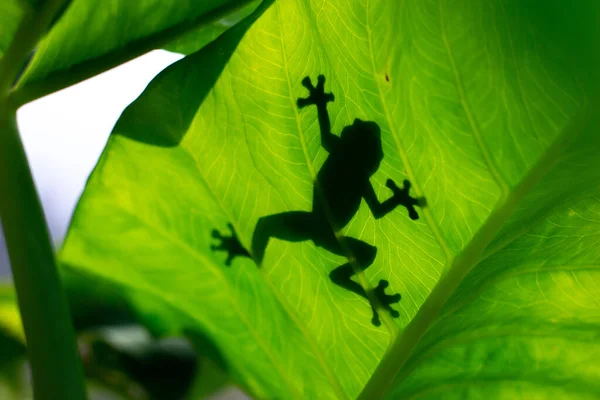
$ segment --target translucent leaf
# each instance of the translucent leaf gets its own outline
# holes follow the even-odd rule
[[[460,282],[485,257],[506,248],[563,202],[572,189],[579,192],[597,180],[596,154],[600,143],[589,127],[594,68],[569,45],[580,36],[573,34],[555,42],[530,3],[506,0],[451,3],[434,1],[398,2],[280,0],[231,28],[210,45],[165,69],[121,116],[77,208],[61,257],[69,264],[119,288],[141,309],[176,330],[206,338],[218,349],[230,375],[258,398],[357,398],[377,398],[410,367],[409,355]],[[313,96],[335,101],[326,104],[335,138],[320,133],[326,122],[313,105],[304,106],[309,81],[318,86],[318,75],[325,75],[324,92]],[[369,182],[378,200],[400,201],[399,187],[422,204],[412,213],[400,206],[383,217],[385,206],[369,206],[355,194],[366,195]],[[350,261],[360,291],[366,289],[382,323],[377,327],[368,300],[342,287],[339,266]],[[587,167],[561,175],[561,158],[586,153]],[[398,316],[375,301],[386,281],[385,295],[401,294],[401,301],[390,304]],[[233,257],[218,251],[219,235],[225,235],[224,247],[239,255],[249,251],[255,258]],[[261,236],[280,237],[269,242],[260,269],[256,264],[262,255]],[[379,165],[368,161],[377,157],[377,127],[380,131],[383,159]],[[544,186],[544,178],[556,183],[577,173],[569,185]],[[243,247],[226,234],[230,223]],[[353,153],[332,150],[341,140]],[[369,165],[378,169],[366,180],[364,172]],[[359,145],[344,139],[366,137]],[[393,390],[405,390],[398,380]]]

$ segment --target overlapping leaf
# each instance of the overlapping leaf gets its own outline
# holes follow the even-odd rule
[[[516,263],[512,266],[524,268],[478,292],[479,297],[433,326],[436,332],[428,336],[407,367],[411,372],[388,398],[463,398],[467,397],[496,399],[507,398],[557,398],[590,399],[597,398],[599,377],[597,371],[599,350],[598,345],[598,272],[598,263],[587,265],[527,265]],[[568,240],[578,240],[577,234]]]
[[[600,235],[600,193],[598,165],[590,152],[597,140],[597,128],[578,144],[582,147],[560,163],[537,190],[537,197],[544,192],[557,191],[561,176],[567,174],[577,181],[583,176],[589,179],[585,189],[571,193],[551,211],[527,225],[527,229],[511,239],[496,243],[500,248],[492,246],[485,258],[465,279],[446,305],[439,319],[433,324],[408,361],[388,398],[426,399],[445,398],[553,398],[594,399],[600,391],[598,366],[600,331],[600,253],[598,246]]]
[[[452,274],[457,259],[461,270],[469,270],[479,259],[460,257],[467,247],[475,254],[490,242],[483,235],[497,232],[511,209],[524,202],[523,181],[528,188],[552,168],[547,152],[557,141],[564,142],[567,124],[586,107],[585,83],[563,47],[551,45],[517,2],[507,0],[452,3],[441,1],[395,2],[280,0],[264,12],[237,25],[203,50],[176,63],[160,74],[121,118],[78,206],[62,255],[65,261],[116,285],[140,304],[149,301],[157,305],[156,319],[171,322],[181,330],[208,338],[219,350],[231,374],[258,398],[356,398],[399,331],[411,321],[441,276]],[[328,155],[321,147],[315,109],[297,110],[296,99],[306,95],[301,79],[324,74],[336,100],[329,107],[334,132],[338,133],[357,118],[376,122],[381,128],[385,159],[371,180],[381,201],[390,195],[385,179],[411,180],[415,195],[426,195],[429,204],[415,223],[401,210],[375,221],[364,204],[343,233],[378,247],[375,263],[359,279],[372,288],[381,279],[389,280],[391,291],[401,292],[400,317],[377,328],[370,324],[370,307],[365,300],[332,284],[327,274],[346,260],[309,243],[271,242],[261,270],[249,259],[239,259],[229,268],[224,265],[225,255],[210,251],[212,229],[224,230],[231,222],[248,248],[258,217],[288,211],[311,211],[315,176]],[[517,239],[520,227],[516,221],[504,234]]]
[[[187,38],[183,46],[188,49],[193,46],[198,49],[212,38],[212,24],[231,13],[253,2],[249,0],[206,0],[195,2],[145,0],[141,1],[118,1],[75,0],[68,2],[68,6],[50,32],[41,42],[19,85],[19,102],[25,102],[80,81],[154,49],[169,45],[174,40]],[[202,32],[205,36],[194,34],[194,39],[185,35],[190,32],[198,32]]]

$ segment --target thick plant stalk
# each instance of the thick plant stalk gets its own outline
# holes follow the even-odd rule
[[[54,254],[44,216],[24,150],[16,126],[16,109],[11,106],[9,94],[12,83],[27,57],[50,24],[53,17],[63,4],[63,0],[49,0],[35,11],[26,10],[14,40],[4,57],[0,66],[0,217],[3,226],[27,343],[28,356],[32,372],[35,400],[78,400],[86,398],[82,367],[77,350],[75,335],[65,293],[62,288],[55,262]]]
[[[54,399],[77,400],[86,398],[81,365],[77,351],[74,331],[65,294],[61,286],[47,228],[24,151],[16,127],[14,113],[6,114],[0,129],[0,215],[5,234],[20,309],[27,343],[28,356],[32,370],[34,393],[37,400]]]

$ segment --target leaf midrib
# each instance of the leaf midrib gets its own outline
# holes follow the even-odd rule
[[[370,56],[373,79],[376,84],[381,105],[385,115],[386,121],[395,143],[400,157],[405,167],[406,173],[410,180],[414,191],[417,197],[425,196],[416,177],[411,164],[397,132],[390,113],[385,101],[380,80],[378,77],[373,47],[373,42],[370,24],[371,24],[369,12],[370,8],[370,0],[367,0],[365,8],[367,12],[366,17],[366,28],[369,46],[369,56]],[[445,265],[450,265],[455,256],[450,248],[447,240],[441,232],[441,229],[433,217],[430,207],[423,207],[421,211],[434,236],[445,256],[446,261]]]
[[[283,67],[285,74],[288,90],[288,96],[290,100],[292,109],[294,113],[298,134],[306,164],[313,181],[314,190],[318,190],[318,182],[316,173],[309,157],[304,132],[302,128],[300,116],[293,97],[293,89],[289,73],[287,52],[282,30],[283,22],[281,18],[280,3],[275,4],[277,13],[279,32],[283,62]],[[347,397],[335,375],[326,365],[325,359],[318,358],[322,363],[328,376],[331,374],[330,379],[340,399]],[[366,279],[363,272],[355,269],[357,278],[362,286],[368,289],[368,285],[365,285]],[[303,328],[301,328],[303,333],[307,336],[307,340],[313,343],[316,348],[320,348],[309,333]],[[344,246],[336,231],[336,237],[343,248]],[[294,316],[294,321],[297,318],[290,308],[289,313]],[[276,288],[272,287],[278,298],[280,298]]]
[[[506,198],[510,191],[509,186],[492,157],[489,149],[483,140],[479,126],[472,111],[467,97],[465,91],[461,76],[457,66],[451,46],[447,36],[443,5],[445,0],[440,0],[440,19],[441,37],[447,51],[449,63],[451,68],[457,92],[461,105],[469,123],[474,139],[485,162],[489,171],[501,190],[501,199]]]

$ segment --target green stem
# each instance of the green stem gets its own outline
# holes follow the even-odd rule
[[[53,249],[42,209],[16,125],[16,108],[8,100],[10,90],[19,71],[27,57],[47,30],[53,17],[63,4],[63,0],[49,0],[35,12],[30,9],[26,10],[13,42],[0,65],[0,216],[5,235],[20,310],[27,343],[28,356],[32,372],[34,396],[38,400],[48,400],[52,399],[71,400],[85,399],[86,395],[81,364],[77,350],[75,335],[65,293],[62,289],[56,266]]]

